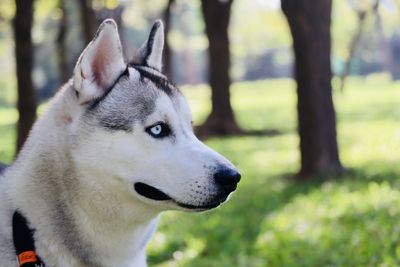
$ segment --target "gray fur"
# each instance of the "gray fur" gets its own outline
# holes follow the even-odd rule
[[[200,142],[192,132],[190,111],[182,94],[159,70],[143,65],[130,67],[124,72],[124,64],[112,57],[108,58],[115,66],[109,63],[106,78],[109,89],[96,87],[93,81],[80,73],[83,64],[87,73],[91,73],[91,61],[105,49],[112,55],[121,56],[115,43],[119,38],[115,29],[106,25],[115,23],[107,20],[96,35],[99,41],[112,40],[113,47],[96,46],[90,47],[83,63],[78,61],[74,77],[59,92],[50,103],[48,109],[35,124],[29,137],[14,164],[6,168],[0,179],[0,267],[17,267],[13,248],[11,218],[15,210],[19,211],[27,220],[34,233],[35,244],[38,254],[48,267],[112,267],[116,266],[133,267],[146,267],[145,247],[155,230],[160,212],[171,209],[201,211],[215,207],[224,202],[230,193],[216,184],[213,177],[216,167],[234,168],[230,162]],[[160,31],[162,25],[160,21],[155,26],[153,34],[156,41],[150,43],[155,55],[150,55],[152,63],[160,67],[163,40]],[[157,138],[147,132],[147,127],[160,123],[168,124],[173,132],[168,138]],[[160,201],[136,190],[135,184],[145,183],[148,187],[157,189],[169,197]],[[78,88],[85,98],[75,94]],[[106,35],[100,33],[104,28],[108,31]]]
[[[150,72],[148,68],[140,66],[135,66],[135,69],[140,73],[142,81],[143,80],[147,80],[151,82],[159,89],[165,92],[166,94],[171,95],[177,91],[179,91],[179,89],[163,75],[163,74],[156,70],[153,70],[153,72]]]
[[[7,165],[4,164],[0,162],[0,174],[6,169]]]
[[[129,132],[132,131],[132,127],[135,123],[139,122],[143,124],[145,118],[154,112],[155,106],[155,100],[163,93],[167,94],[176,103],[175,99],[180,92],[168,79],[159,72],[151,73],[140,67],[128,67],[134,71],[138,71],[140,75],[140,81],[134,84],[129,80],[129,76],[122,77],[110,90],[105,97],[95,102],[95,105],[89,108],[86,113],[89,125],[95,123],[111,131],[121,130]]]
[[[41,216],[48,216],[48,226],[58,239],[61,244],[79,259],[83,266],[101,266],[96,260],[96,253],[92,248],[91,244],[84,240],[74,218],[75,216],[73,211],[75,203],[73,203],[76,198],[75,194],[78,190],[79,182],[77,178],[72,164],[68,154],[55,158],[52,152],[44,152],[37,157],[47,160],[38,163],[32,173],[35,183],[39,187],[35,190],[42,192],[42,198],[46,200],[46,205],[48,205],[48,209],[54,211],[49,214],[44,214]],[[63,164],[64,168],[60,168],[60,160]],[[67,181],[64,177],[68,177]]]
[[[112,130],[118,130],[131,131],[133,125],[137,122],[143,122],[144,118],[153,113],[155,106],[154,100],[158,97],[159,93],[154,88],[150,88],[147,86],[141,88],[141,84],[132,84],[129,80],[129,78],[124,78],[108,93],[107,97],[97,104],[95,108],[88,110],[86,114],[89,121],[93,121],[106,128]]]

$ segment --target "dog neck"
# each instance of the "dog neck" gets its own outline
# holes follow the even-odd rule
[[[77,172],[81,179],[80,189],[81,195],[77,198],[74,210],[77,223],[80,229],[82,242],[91,240],[92,254],[97,255],[96,258],[103,258],[102,262],[107,262],[106,266],[130,266],[127,261],[132,262],[134,258],[140,256],[139,254],[144,253],[144,249],[146,245],[156,228],[159,212],[155,211],[147,206],[147,205],[137,201],[118,184],[108,184],[104,186],[97,184],[91,184],[95,177],[88,173]],[[100,174],[95,174],[97,179]],[[99,266],[97,262],[94,266]],[[110,177],[101,177],[105,179]]]
[[[80,259],[86,259],[85,266],[130,266],[127,262],[133,262],[135,257],[139,257],[143,254],[146,245],[155,230],[158,219],[158,212],[149,212],[150,209],[140,202],[134,201],[132,196],[128,195],[124,195],[123,190],[119,190],[118,185],[113,188],[105,188],[101,186],[83,182],[80,185],[80,195],[76,197],[74,207],[71,207],[75,214],[69,215],[74,217],[75,226],[70,227],[76,229],[75,240],[71,236],[67,236],[63,239],[69,243],[70,250],[76,249],[76,243],[80,248],[83,243],[85,248],[90,248],[90,251],[80,255]],[[93,181],[95,177],[79,173],[80,181]],[[89,255],[95,255],[91,260],[87,260]],[[83,252],[81,248],[73,254]]]
[[[156,227],[159,211],[155,211],[133,197],[122,188],[123,184],[104,184],[94,183],[95,180],[113,180],[108,177],[98,177],[102,174],[79,169],[73,162],[68,152],[69,142],[63,137],[65,129],[59,119],[63,115],[54,110],[50,113],[45,114],[37,123],[39,127],[34,128],[23,150],[30,150],[29,153],[22,153],[24,160],[18,160],[10,169],[9,176],[9,192],[14,208],[20,210],[28,220],[29,226],[35,230],[35,244],[37,248],[37,252],[47,266],[145,266],[144,249]],[[52,101],[67,101],[71,96],[69,92],[61,92],[59,97]],[[52,133],[40,132],[39,129],[48,129],[52,128]],[[63,123],[68,123],[68,119]]]
[[[69,166],[59,173],[55,171],[45,175],[51,175],[52,181],[47,181],[42,177],[44,168],[48,171],[48,166],[54,166],[55,162],[44,160],[34,168],[38,171],[29,176],[28,184],[42,185],[31,190],[23,189],[26,185],[21,184],[18,191],[25,194],[24,198],[17,195],[15,199],[26,199],[26,202],[17,200],[15,205],[26,217],[31,228],[35,230],[35,243],[38,255],[42,258],[47,266],[142,266],[144,262],[144,250],[146,245],[156,228],[158,217],[158,212],[150,210],[146,205],[134,200],[132,196],[125,195],[117,188],[111,190],[95,184],[91,184],[86,181],[92,181],[96,178],[74,170]],[[138,258],[142,259],[140,263],[129,265]],[[78,174],[80,178],[79,183],[74,179]],[[67,181],[65,176],[68,171],[68,177]],[[60,163],[60,158],[54,160]],[[64,164],[69,160],[64,159]],[[62,169],[59,165],[56,169]],[[75,189],[79,185],[79,191]]]

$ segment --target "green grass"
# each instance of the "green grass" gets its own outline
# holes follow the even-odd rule
[[[237,119],[244,128],[255,130],[277,128],[283,133],[273,137],[235,137],[208,140],[207,144],[231,159],[241,171],[243,178],[238,189],[229,202],[216,210],[199,214],[190,214],[179,212],[166,212],[162,217],[159,228],[148,248],[149,266],[166,267],[201,267],[316,266],[400,266],[400,105],[400,83],[391,83],[381,76],[365,80],[351,78],[344,94],[335,92],[335,102],[338,115],[338,136],[342,161],[352,171],[342,177],[316,177],[315,181],[299,184],[284,179],[299,168],[298,138],[296,134],[296,98],[294,84],[291,80],[273,80],[234,84],[232,93]],[[2,108],[0,112],[0,160],[10,162],[12,157],[13,133],[12,126],[16,118],[14,110]],[[196,122],[202,122],[209,111],[208,90],[202,86],[184,89],[190,101]]]
[[[9,163],[12,161],[15,151],[16,137],[15,124],[18,118],[17,112],[15,109],[2,107],[0,105],[0,161],[7,163]]]

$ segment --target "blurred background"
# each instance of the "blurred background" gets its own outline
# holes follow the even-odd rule
[[[34,120],[45,110],[48,99],[71,77],[75,62],[103,19],[111,17],[118,23],[126,59],[130,59],[147,36],[153,21],[160,18],[164,21],[167,39],[164,55],[164,71],[182,90],[188,98],[194,115],[195,131],[209,145],[233,161],[242,173],[242,180],[237,191],[223,207],[203,214],[188,214],[167,211],[162,217],[159,229],[148,248],[149,266],[208,266],[212,267],[239,266],[400,266],[400,81],[400,0],[167,0],[2,0],[0,5],[0,161],[10,164],[24,142]]]

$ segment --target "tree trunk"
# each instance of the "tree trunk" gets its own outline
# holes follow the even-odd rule
[[[346,79],[351,73],[353,59],[356,54],[356,52],[358,45],[361,40],[362,34],[364,30],[367,14],[367,10],[362,10],[364,11],[359,11],[357,12],[358,20],[358,25],[356,34],[353,37],[350,45],[348,57],[346,61],[344,70],[340,78],[340,91],[343,92],[344,90]]]
[[[390,38],[389,49],[390,47],[389,53],[391,57],[390,71],[392,79],[393,80],[400,80],[400,34],[396,33]]]
[[[118,27],[118,31],[121,43],[122,43],[123,48],[125,48],[124,33],[124,28],[122,16],[125,8],[123,5],[119,5],[113,8],[105,7],[104,7],[99,10],[97,10],[96,15],[96,27],[101,24],[104,20],[109,18],[113,19],[116,23]]]
[[[332,1],[328,0],[311,1],[305,0],[282,0],[282,8],[287,18],[293,38],[293,42],[295,58],[295,76],[297,83],[298,107],[298,130],[300,138],[301,164],[301,169],[296,177],[301,180],[316,174],[331,172],[342,172],[343,168],[340,162],[336,137],[336,122],[332,96],[331,78],[332,78],[330,55],[331,49],[331,37],[330,32]]]
[[[80,4],[81,12],[81,20],[85,41],[84,47],[85,46],[93,39],[96,31],[96,19],[94,11],[92,7],[92,0],[77,0]]]
[[[16,66],[16,70],[18,89],[18,101],[17,106],[19,114],[19,119],[17,125],[17,142],[16,146],[17,152],[20,150],[27,137],[36,117],[36,112],[37,102],[36,93],[34,89],[33,82],[31,75],[33,66],[33,47],[31,35],[31,31],[33,20],[33,1],[21,0],[16,0],[16,11],[13,24],[15,43]]]
[[[380,43],[379,47],[382,52],[383,62],[386,70],[390,72],[392,80],[396,80],[400,79],[400,69],[399,62],[394,60],[394,59],[391,52],[391,47],[388,40],[385,35],[382,19],[381,15],[379,11],[379,7],[381,6],[381,2],[380,0],[376,0],[376,1],[373,7],[372,11],[375,16],[375,27],[379,37]]]
[[[67,53],[66,43],[67,27],[67,17],[65,5],[64,0],[59,0],[59,6],[62,12],[62,17],[60,18],[59,25],[59,30],[57,38],[57,46],[59,65],[59,75],[60,83],[62,84],[68,81],[69,77],[71,74],[69,68]]]
[[[171,13],[172,5],[174,4],[175,0],[168,0],[167,5],[164,11],[165,32],[165,42],[163,56],[164,54],[164,72],[166,76],[171,78],[171,64],[172,66],[171,57],[171,49],[168,38],[168,35],[170,31],[171,23]]]
[[[236,123],[230,101],[230,92],[229,90],[231,82],[229,73],[230,63],[230,55],[228,29],[230,19],[232,0],[228,1],[202,0],[202,11],[205,23],[206,34],[209,41],[209,47],[208,51],[209,59],[209,81],[212,91],[212,109],[211,113],[204,124],[198,128],[198,134],[203,136],[214,135],[224,135],[240,133],[242,132]]]

